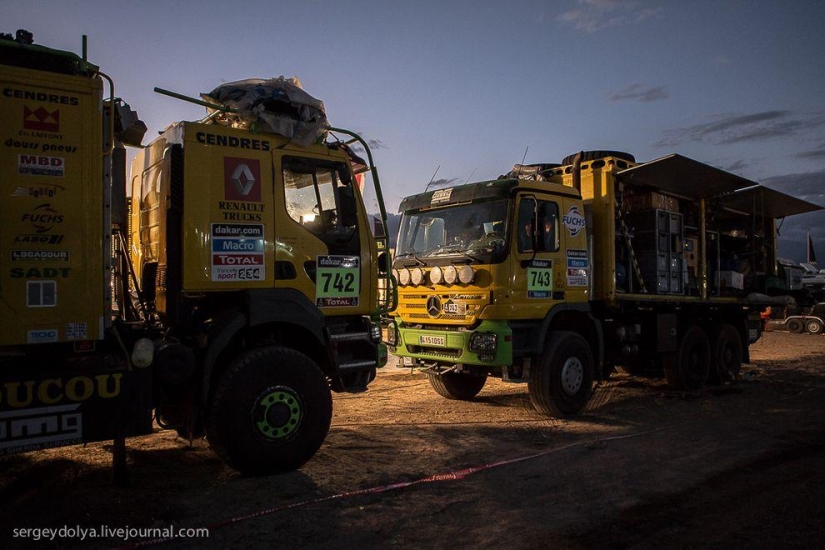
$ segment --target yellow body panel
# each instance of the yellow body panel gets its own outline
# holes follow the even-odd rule
[[[105,289],[106,253],[103,248],[104,212],[102,85],[101,80],[2,66],[0,70],[0,197],[0,329],[0,345],[59,342],[103,338],[104,317],[109,315]]]

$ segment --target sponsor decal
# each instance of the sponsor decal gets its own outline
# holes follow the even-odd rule
[[[317,256],[316,261],[316,306],[321,307],[351,307],[359,305],[360,289],[360,258],[356,256]]]
[[[233,136],[227,136],[205,132],[196,132],[196,139],[200,144],[212,145],[236,148],[263,151],[270,151],[270,145],[269,141],[265,140],[245,138],[241,138]]]
[[[36,184],[38,185],[22,186],[17,186],[10,196],[24,197],[27,196],[37,198],[52,198],[66,189],[64,186],[53,184]]]
[[[20,268],[11,268],[10,273],[12,278],[53,278],[57,277],[64,278],[68,278],[71,268],[67,267],[55,268],[50,267],[38,268],[33,267],[28,269]]]
[[[225,190],[225,199],[233,201],[239,201],[260,202],[261,198],[261,180],[260,161],[256,159],[247,159],[231,157],[224,157],[224,164]]]
[[[12,250],[10,253],[11,262],[24,261],[55,261],[66,262],[70,261],[70,252],[66,250]]]
[[[82,413],[78,411],[80,404],[63,405],[28,409],[17,411],[9,411],[0,413],[0,455],[10,454],[73,444],[82,443],[83,435]]]
[[[589,264],[587,250],[578,250],[572,249],[567,251],[567,287],[584,287],[588,286],[588,272]]]
[[[579,211],[578,205],[573,205],[563,217],[563,223],[569,232],[571,236],[577,236],[585,227],[585,218]]]
[[[49,203],[37,205],[30,213],[22,215],[21,221],[28,221],[37,233],[45,233],[50,231],[57,225],[63,223],[64,219],[63,215]]]
[[[63,235],[50,235],[28,234],[19,234],[15,236],[14,243],[17,244],[42,244],[53,245],[60,244],[65,236]]]
[[[260,203],[227,201],[219,201],[218,206],[222,211],[223,217],[225,221],[255,221],[260,222],[263,218],[262,214],[264,211],[264,204]]]
[[[41,106],[34,109],[24,105],[23,128],[27,130],[36,130],[48,132],[60,132],[60,113],[59,109],[49,110]]]
[[[83,322],[75,322],[73,323],[67,323],[65,326],[65,340],[84,340],[88,339],[87,323]]]
[[[211,224],[212,248],[211,277],[213,282],[260,281],[265,280],[265,255],[264,226],[248,224]]]
[[[57,329],[43,329],[39,330],[31,330],[27,332],[27,343],[31,344],[44,343],[54,343],[58,341],[58,333]]]
[[[435,204],[450,201],[451,195],[453,188],[448,189],[444,189],[435,191],[432,196],[431,200],[431,204]]]
[[[91,375],[79,375],[68,378],[51,378],[39,380],[10,381],[0,384],[0,408],[7,409],[23,409],[31,406],[56,405],[68,402],[73,403],[80,403],[93,398],[110,399],[117,397],[121,392],[122,372],[116,372]]]
[[[79,97],[75,96],[53,94],[39,91],[8,88],[4,88],[3,93],[4,97],[25,100],[59,104],[73,106],[79,105]]]
[[[55,157],[31,155],[20,154],[18,157],[18,173],[22,175],[48,176],[57,177],[64,177],[65,173],[65,160],[61,157]]]
[[[46,143],[42,144],[38,142],[18,141],[10,138],[3,143],[6,147],[22,149],[28,149],[37,150],[39,147],[43,153],[52,152],[58,152],[75,153],[78,147],[59,144],[50,144]],[[63,137],[58,135],[50,135],[53,137]]]

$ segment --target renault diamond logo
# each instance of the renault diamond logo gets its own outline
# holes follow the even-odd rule
[[[255,178],[248,166],[245,164],[239,164],[236,168],[231,177],[231,180],[239,194],[246,197],[250,192],[255,183]]]
[[[427,301],[426,308],[428,314],[432,317],[437,317],[440,315],[442,306],[440,298],[437,296],[430,296]]]

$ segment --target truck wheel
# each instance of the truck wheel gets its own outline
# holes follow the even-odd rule
[[[789,332],[798,333],[803,333],[805,329],[805,324],[799,319],[790,319],[786,324]]]
[[[218,381],[207,417],[207,438],[214,451],[231,467],[246,475],[263,475],[297,469],[312,457],[321,446],[329,430],[332,413],[331,391],[324,375],[316,363],[302,353],[283,347],[266,347],[245,352],[236,359]]]
[[[480,375],[451,372],[440,374],[427,373],[429,381],[435,391],[440,395],[448,399],[461,400],[470,400],[476,396],[484,386],[487,379],[487,375]]]
[[[698,326],[693,326],[688,328],[682,336],[678,349],[675,353],[664,354],[664,371],[668,384],[673,388],[679,390],[694,390],[700,388],[707,380],[710,372],[711,352],[709,341],[705,332]]]
[[[528,386],[531,403],[538,412],[551,416],[571,415],[580,412],[587,404],[591,396],[594,374],[594,364],[592,352],[586,340],[578,334],[567,331],[559,331],[551,334],[539,362],[531,371]]]
[[[712,343],[713,359],[713,364],[710,369],[709,382],[718,384],[723,381],[735,381],[741,369],[743,354],[743,345],[739,334],[735,327],[729,324],[724,324],[716,328]]]
[[[805,324],[805,329],[808,333],[813,334],[819,334],[823,332],[823,326],[822,322],[816,319],[808,319]]]

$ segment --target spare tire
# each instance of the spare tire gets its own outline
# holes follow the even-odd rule
[[[614,157],[631,162],[635,163],[635,157],[631,154],[617,151],[601,150],[595,150],[593,151],[583,151],[581,159],[582,162],[595,160],[606,157]],[[577,153],[575,154],[569,155],[562,160],[562,165],[567,165],[572,164],[575,159]]]

